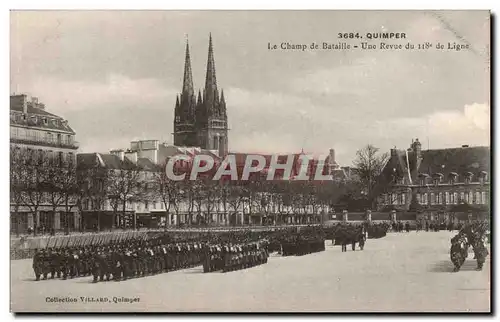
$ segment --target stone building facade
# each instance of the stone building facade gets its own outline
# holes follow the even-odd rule
[[[76,133],[69,125],[67,120],[57,115],[48,112],[44,104],[34,97],[30,99],[27,95],[10,95],[10,132],[11,164],[11,232],[24,233],[30,228],[38,228],[45,231],[69,229],[77,229],[79,224],[78,212],[74,204],[73,197],[71,207],[63,206],[61,200],[54,206],[55,201],[48,196],[50,191],[47,182],[55,177],[39,178],[41,183],[46,182],[44,186],[27,186],[27,181],[35,184],[37,178],[26,178],[27,175],[42,175],[43,169],[48,177],[52,170],[54,175],[65,170],[70,177],[75,174],[72,169],[76,164],[76,153],[79,146],[75,139]],[[26,191],[18,191],[21,186],[25,187]],[[45,187],[48,191],[42,191]]]
[[[389,159],[383,170],[379,184],[378,210],[385,210],[400,212],[415,212],[418,218],[443,221],[453,219],[482,218],[489,217],[490,195],[490,148],[485,146],[477,146],[471,147],[466,145],[455,148],[422,150],[420,141],[415,139],[408,150],[392,149]]]

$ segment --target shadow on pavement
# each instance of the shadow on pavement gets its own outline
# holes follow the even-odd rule
[[[453,272],[454,266],[451,261],[451,260],[447,261],[441,261],[436,263],[432,266],[431,266],[429,271],[431,272],[440,273],[448,272]],[[460,270],[461,271],[476,271],[477,263],[475,260],[466,260],[464,264],[462,266]]]
[[[199,269],[193,269],[185,270],[184,274],[204,274],[203,269],[201,268]]]

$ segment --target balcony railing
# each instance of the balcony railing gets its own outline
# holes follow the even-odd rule
[[[79,143],[76,141],[59,140],[55,139],[49,140],[49,139],[34,137],[29,137],[18,136],[10,138],[11,143],[28,144],[32,145],[49,146],[54,147],[74,149],[78,149]]]

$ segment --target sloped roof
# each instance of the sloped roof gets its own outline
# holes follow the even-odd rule
[[[35,113],[31,113],[28,107],[28,113],[24,119],[21,112],[17,112],[11,113],[10,124],[13,125],[26,126],[30,126],[48,129],[53,130],[57,130],[75,134],[75,132],[68,124],[68,122],[64,121],[61,117],[57,116],[40,109],[34,109],[42,112]],[[40,113],[43,112],[44,114]]]
[[[138,158],[137,162],[137,166],[142,169],[148,171],[154,171],[158,170],[158,166],[152,162],[149,158]]]
[[[97,154],[95,153],[79,153],[81,154],[77,154],[77,167],[80,168],[89,168],[97,166],[98,164]]]
[[[47,129],[58,130],[68,132],[75,134],[73,130],[63,118],[57,115],[51,113],[42,108],[45,105],[30,101],[26,101],[26,97],[13,95],[10,100],[11,121],[11,125],[30,126],[34,126]],[[26,105],[26,113],[23,118],[24,109],[24,105]]]
[[[490,172],[490,163],[491,161],[490,148],[485,146],[478,146],[476,147],[469,147],[433,150],[422,151],[423,160],[419,168],[419,173],[424,173],[432,176],[437,173],[442,173],[446,178],[451,172],[456,172],[461,178],[466,172],[470,172],[477,177],[481,171]]]
[[[398,150],[390,158],[383,170],[382,177],[386,183],[391,182],[394,174],[399,178],[408,178],[408,167],[410,169],[412,182],[415,183],[418,179],[418,174],[425,174],[431,177],[437,174],[443,174],[446,179],[452,173],[457,173],[459,177],[459,181],[462,181],[465,173],[470,172],[476,177],[483,171],[490,173],[490,147],[478,146],[476,147],[467,147],[440,149],[425,150],[421,152],[422,158],[417,170],[416,156],[414,151],[408,151],[408,161],[406,157],[406,151],[402,150]]]

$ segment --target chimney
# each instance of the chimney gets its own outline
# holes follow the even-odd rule
[[[31,99],[32,103],[36,106],[38,103],[38,98],[36,97],[32,97]]]
[[[21,94],[19,95],[11,95],[10,98],[10,109],[12,109],[20,111],[25,114],[27,113],[28,103],[28,99],[26,94]]]
[[[119,149],[117,150],[111,150],[110,152],[111,154],[119,157],[121,161],[124,161],[125,152],[123,150]]]
[[[137,152],[135,151],[128,150],[128,151],[124,153],[125,157],[132,162],[132,163],[137,164],[138,156]]]
[[[329,151],[329,160],[330,164],[334,164],[336,162],[335,157],[335,151],[332,147]]]

